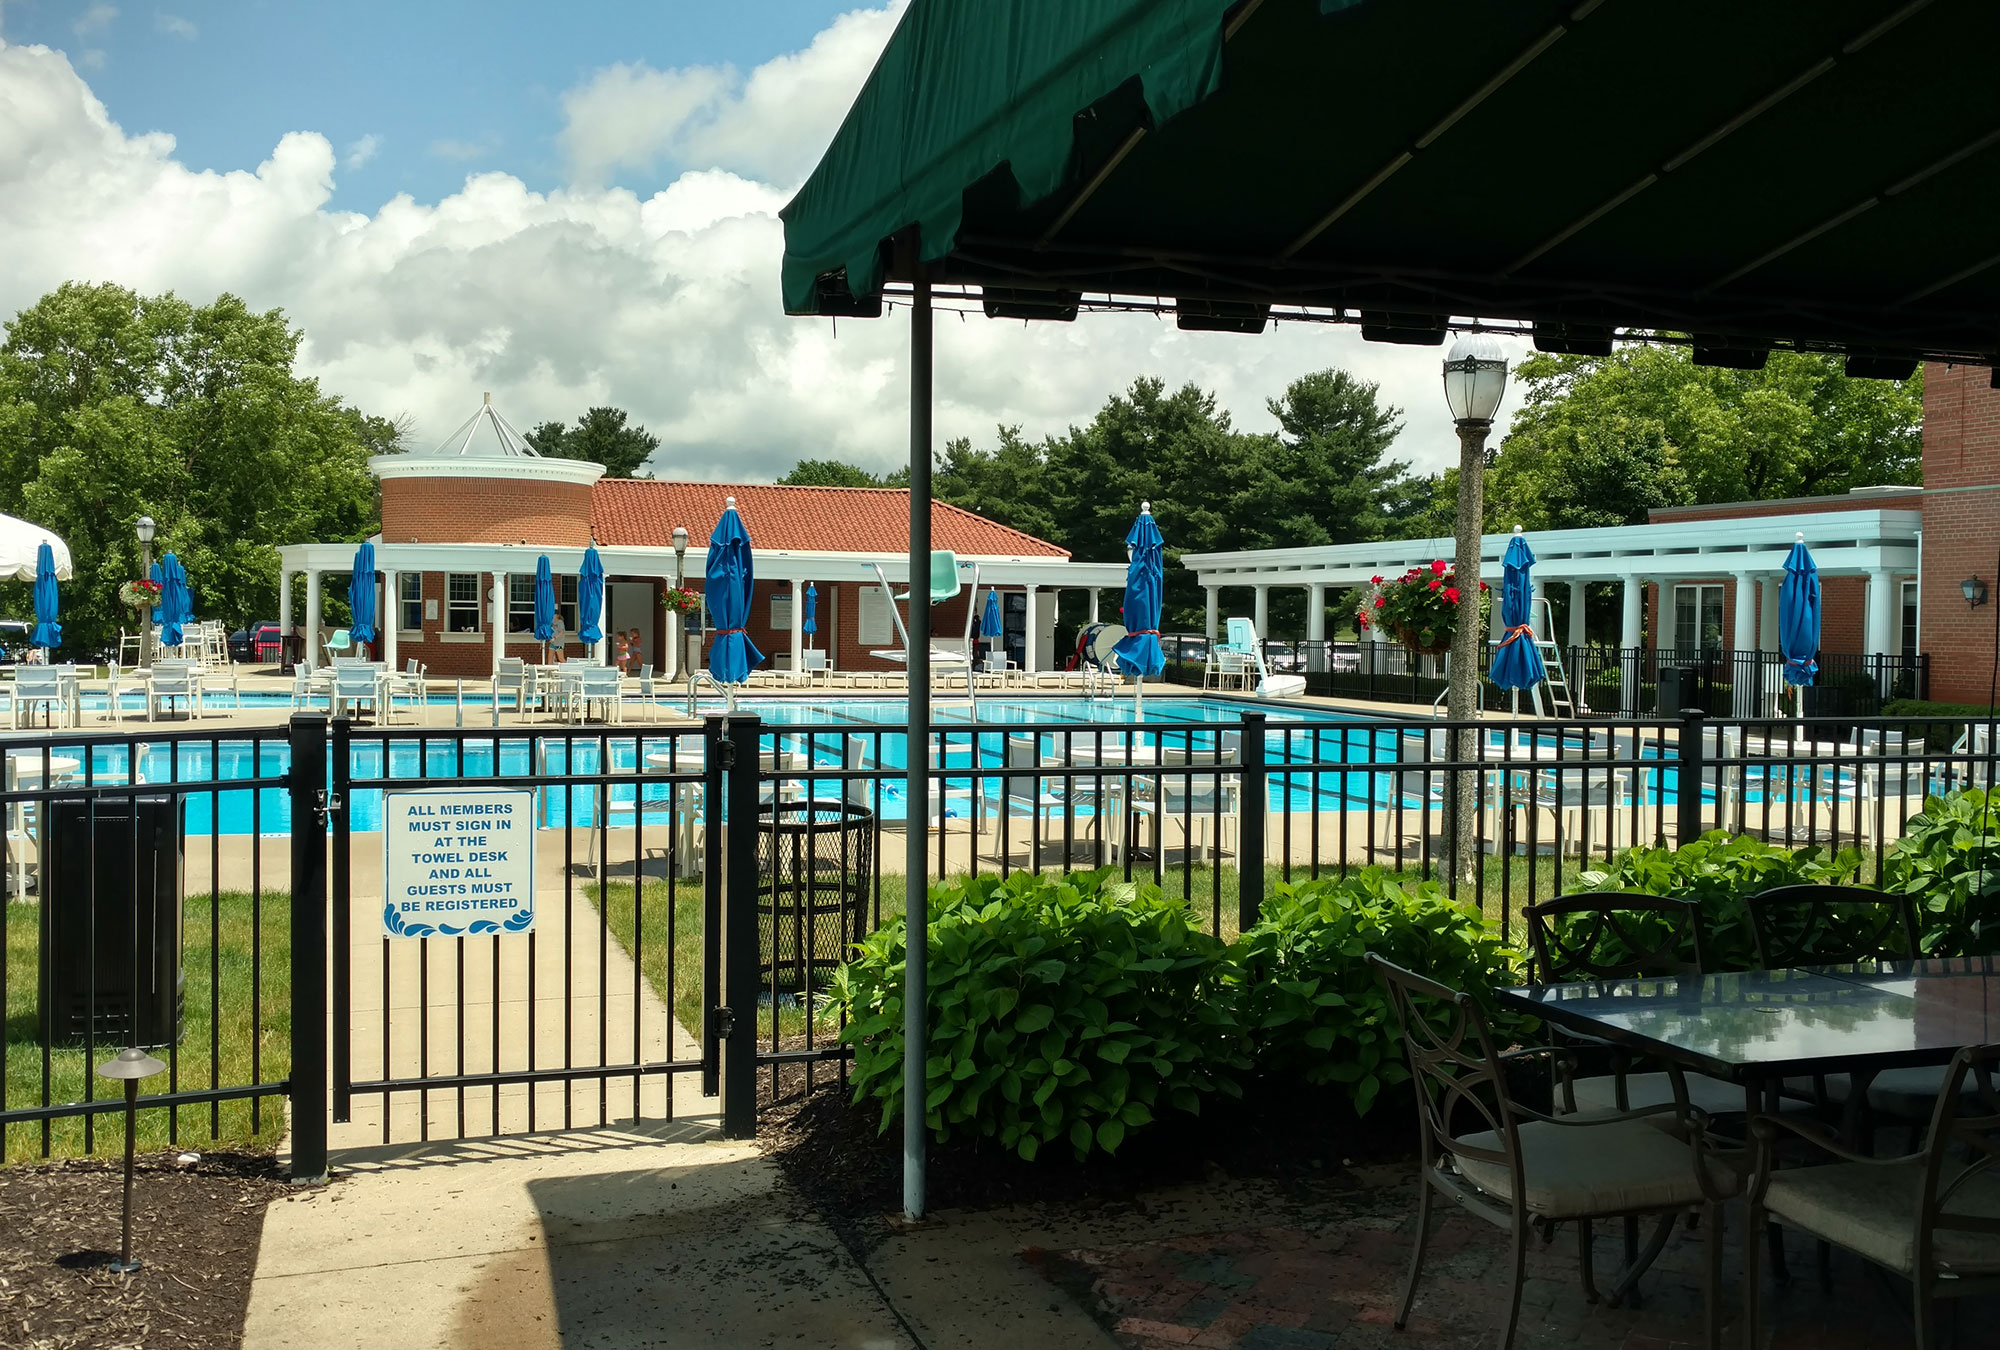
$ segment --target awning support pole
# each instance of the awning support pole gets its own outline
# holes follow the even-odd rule
[[[930,282],[919,278],[912,283],[910,426],[910,520],[909,573],[912,599],[907,627],[908,689],[906,820],[906,914],[904,1108],[904,1208],[907,1219],[920,1220],[925,1214],[927,1013],[928,825],[930,814],[929,752],[931,615],[928,595],[931,542],[931,476],[933,392],[933,317]]]

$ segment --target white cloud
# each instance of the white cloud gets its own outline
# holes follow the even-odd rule
[[[72,24],[72,31],[81,39],[109,29],[120,13],[116,6],[99,1],[88,6],[85,10]]]
[[[375,157],[381,147],[381,137],[372,133],[363,136],[349,145],[342,158],[342,167],[351,170],[358,170]]]
[[[341,397],[375,414],[412,416],[419,444],[441,439],[489,388],[515,425],[573,418],[593,403],[620,405],[662,438],[662,473],[768,480],[804,456],[833,456],[884,469],[907,459],[906,311],[872,322],[784,317],[777,288],[787,172],[699,168],[645,198],[621,189],[577,188],[538,194],[507,173],[473,173],[460,190],[432,204],[397,195],[371,214],[328,208],[341,158],[322,134],[289,133],[254,170],[194,171],[177,160],[172,135],[124,133],[60,52],[0,45],[0,229],[9,261],[0,271],[0,316],[10,315],[67,279],[109,281],[204,301],[227,289],[259,308],[279,306],[307,333],[301,365]],[[1270,428],[1263,404],[1299,373],[1337,363],[1378,382],[1411,423],[1398,452],[1434,466],[1457,454],[1438,384],[1439,350],[1366,345],[1352,329],[1289,324],[1261,337],[1187,334],[1153,316],[1089,316],[1067,326],[944,316],[938,326],[937,435],[990,444],[996,423],[1018,423],[1035,438],[1088,419],[1109,395],[1145,373],[1213,388],[1241,427]],[[846,108],[827,102],[766,163],[798,163],[796,146],[822,143]],[[874,54],[851,52],[846,87],[856,86]],[[762,71],[744,84],[746,108]]]
[[[622,170],[644,173],[666,164],[695,168],[721,167],[787,185],[799,182],[817,159],[855,97],[905,7],[905,0],[895,0],[885,8],[855,11],[839,16],[802,51],[782,55],[755,68],[746,79],[730,66],[697,66],[661,71],[640,63],[611,65],[562,95],[566,124],[559,138],[575,184],[599,186]]]
[[[458,139],[444,138],[432,141],[428,149],[433,156],[451,160],[468,161],[484,157],[498,147],[487,141],[475,142]]]
[[[198,37],[198,28],[193,22],[184,17],[162,11],[155,11],[155,24],[158,31],[168,35],[191,41]]]

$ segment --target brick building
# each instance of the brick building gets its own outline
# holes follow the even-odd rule
[[[747,630],[770,668],[798,668],[808,646],[825,651],[830,670],[897,669],[905,619],[889,588],[907,586],[910,494],[896,490],[604,479],[601,465],[539,456],[491,406],[490,397],[473,418],[434,452],[377,456],[370,464],[381,485],[382,530],[375,538],[381,658],[397,665],[415,658],[435,677],[490,678],[503,655],[540,662],[544,647],[531,634],[536,563],[546,555],[556,576],[560,633],[549,659],[586,655],[577,633],[577,578],[585,548],[596,545],[606,575],[605,632],[640,631],[641,661],[669,676],[704,658],[700,619],[683,627],[660,603],[677,574],[690,590],[702,590],[708,539],[727,501],[733,500],[751,538],[756,582]],[[972,605],[999,591],[1007,652],[1026,670],[1053,666],[1054,591],[1084,589],[1094,616],[1101,590],[1123,588],[1123,565],[1074,563],[1065,550],[962,509],[936,502],[931,513],[932,547],[957,554],[963,588],[957,599],[932,606],[933,645],[962,651]],[[291,596],[293,575],[306,578],[305,648],[315,663],[324,659],[326,577],[349,578],[355,545],[306,543],[281,547],[281,595]],[[815,608],[816,634],[801,631],[809,587]],[[685,530],[685,551],[676,552],[676,529]]]

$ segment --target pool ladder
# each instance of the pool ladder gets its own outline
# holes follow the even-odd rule
[[[691,719],[698,717],[698,690],[700,685],[705,683],[724,697],[727,711],[734,713],[737,709],[737,692],[735,688],[718,681],[707,671],[698,669],[690,674],[688,681],[687,715]]]

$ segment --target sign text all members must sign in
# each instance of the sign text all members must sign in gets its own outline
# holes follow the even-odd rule
[[[390,936],[421,937],[524,933],[531,929],[534,916],[533,791],[498,787],[459,787],[385,793],[385,929]]]

